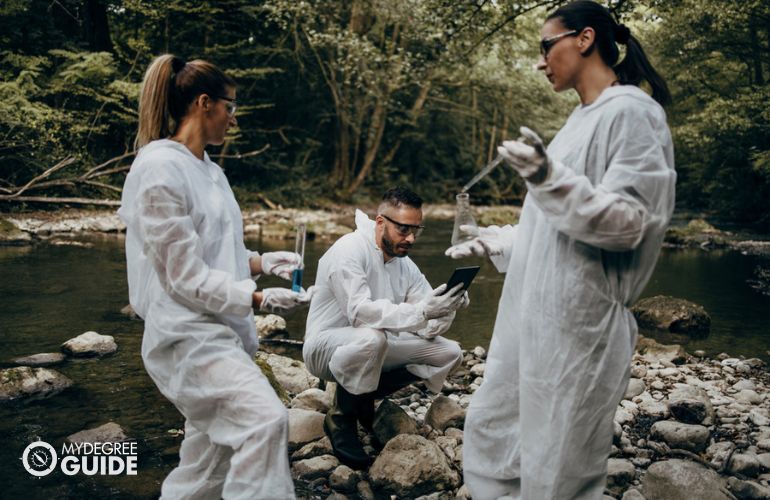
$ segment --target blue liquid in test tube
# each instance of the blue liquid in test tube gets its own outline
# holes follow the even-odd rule
[[[303,270],[302,268],[297,268],[293,271],[292,278],[292,291],[296,292],[300,291],[302,286]]]
[[[299,224],[298,226],[295,244],[295,251],[300,257],[300,263],[294,270],[292,276],[292,291],[299,293],[302,287],[302,282],[304,267],[304,257],[306,234],[306,228],[305,224]]]

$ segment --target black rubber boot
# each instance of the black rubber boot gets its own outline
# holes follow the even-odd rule
[[[344,464],[355,469],[366,468],[371,462],[371,458],[366,454],[358,437],[357,426],[357,411],[361,404],[361,396],[354,395],[345,390],[341,385],[337,384],[333,406],[328,411],[324,420],[324,430],[331,442],[335,456]]]
[[[398,368],[387,372],[382,372],[379,380],[378,387],[375,391],[359,396],[360,400],[357,414],[358,420],[361,424],[368,432],[372,432],[373,428],[374,412],[374,400],[381,399],[413,383],[421,380],[404,368]]]

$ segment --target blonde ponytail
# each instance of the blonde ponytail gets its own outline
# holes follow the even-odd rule
[[[172,79],[174,75],[173,64],[176,57],[169,54],[165,54],[158,57],[151,63],[145,74],[140,93],[139,106],[139,120],[138,129],[134,144],[135,150],[139,149],[151,141],[170,136],[172,132],[172,120],[169,108],[170,93],[174,91]]]
[[[158,57],[151,63],[145,74],[140,93],[139,106],[139,121],[134,146],[137,150],[152,141],[172,136],[186,114],[189,106],[197,96],[204,93],[215,99],[223,95],[226,87],[235,87],[235,82],[214,65],[206,61],[197,60],[186,63],[181,59],[171,54],[166,54]]]

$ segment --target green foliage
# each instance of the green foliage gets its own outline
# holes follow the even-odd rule
[[[269,147],[263,155],[220,159],[242,202],[260,202],[260,193],[285,206],[364,202],[378,197],[384,186],[400,183],[412,184],[428,201],[450,201],[461,185],[496,154],[494,147],[503,140],[517,137],[520,125],[528,125],[550,141],[578,101],[574,92],[557,94],[533,66],[537,59],[540,24],[548,12],[563,1],[448,2],[441,0],[231,0],[195,2],[188,0],[105,0],[90,2],[79,0],[8,0],[0,5],[2,24],[19,28],[0,32],[0,189],[24,183],[69,156],[79,160],[65,170],[71,176],[130,150],[135,131],[139,85],[144,69],[156,55],[169,51],[186,59],[205,58],[215,62],[238,81],[238,125],[219,152],[231,155]],[[642,41],[654,65],[668,81],[676,101],[667,111],[676,146],[679,202],[693,208],[711,210],[728,218],[770,224],[770,89],[769,3],[758,0],[731,2],[724,0],[614,0],[622,19]],[[526,187],[510,169],[499,168],[474,187],[471,193],[477,203],[520,203]],[[108,197],[118,194],[94,185],[58,185],[56,194]],[[121,186],[121,174],[99,180]]]
[[[652,45],[661,56],[663,73],[667,76],[676,102],[669,111],[677,150],[678,196],[680,202],[694,208],[707,209],[724,218],[770,226],[770,179],[767,168],[767,159],[770,155],[770,85],[770,30],[766,21],[770,16],[770,3],[757,1],[731,2],[724,0],[679,0],[672,2],[653,2],[661,21]]]

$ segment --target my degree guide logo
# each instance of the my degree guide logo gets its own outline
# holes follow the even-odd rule
[[[61,471],[66,475],[73,476],[79,473],[86,475],[137,475],[137,442],[129,442],[63,443],[61,451],[61,461],[54,447],[46,442],[40,440],[30,443],[25,449],[21,458],[22,464],[29,474],[38,477],[46,476],[54,471],[58,464]]]

